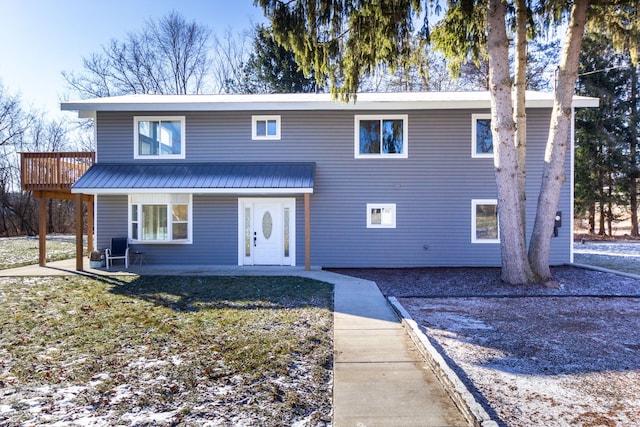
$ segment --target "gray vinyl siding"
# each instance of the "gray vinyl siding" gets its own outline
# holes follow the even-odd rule
[[[281,140],[251,141],[251,112],[172,112],[144,115],[186,115],[186,161],[213,161],[217,162],[258,161],[270,162],[299,161],[316,163],[314,192],[311,196],[311,265],[330,267],[481,266],[500,266],[500,244],[471,244],[471,199],[493,199],[497,197],[492,159],[471,158],[471,115],[489,110],[422,110],[389,112],[393,114],[408,114],[408,159],[354,159],[354,114],[376,114],[368,111],[273,111],[281,116]],[[237,196],[197,195],[193,197],[194,239],[192,245],[144,245],[145,258],[149,263],[237,264]],[[134,162],[133,155],[133,113],[99,112],[97,122],[98,162]],[[528,111],[527,226],[529,235],[533,225],[550,113],[550,109],[532,109]],[[100,197],[98,201],[98,247],[104,246],[107,236],[127,234],[127,196]],[[568,180],[563,189],[560,208],[564,224],[552,245],[551,264],[559,264],[569,262],[571,238],[570,221],[570,189]],[[397,211],[396,229],[366,229],[366,203],[395,203]],[[302,196],[297,195],[297,242],[296,265],[304,265],[304,209]]]
[[[169,264],[198,264],[231,265],[237,264],[237,198],[232,196],[193,195],[193,237],[192,244],[130,244],[131,251],[139,250],[144,253],[144,258],[147,263]],[[128,232],[128,196],[98,196],[98,209],[97,248],[103,250],[109,246],[111,237],[127,236]]]
[[[101,251],[110,247],[110,242],[111,238],[124,237],[128,235],[127,213],[128,205],[128,200],[127,196],[101,196],[96,196],[96,248]]]

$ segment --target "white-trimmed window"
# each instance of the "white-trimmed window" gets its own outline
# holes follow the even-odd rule
[[[497,209],[497,199],[472,199],[471,218],[471,239],[472,243],[500,243]]]
[[[252,140],[281,140],[281,119],[279,115],[272,115],[270,116],[252,116]]]
[[[134,119],[134,158],[138,159],[151,158],[172,158],[185,159],[185,116],[136,116]]]
[[[129,232],[130,240],[135,243],[192,243],[192,194],[158,194],[134,194],[129,196]]]
[[[491,127],[491,114],[472,114],[472,158],[493,158],[494,154],[494,150]]]
[[[408,158],[408,115],[355,115],[355,140],[354,144],[355,152],[355,158]]]
[[[367,228],[396,228],[396,204],[384,204],[370,203],[366,205],[367,212],[366,214]]]

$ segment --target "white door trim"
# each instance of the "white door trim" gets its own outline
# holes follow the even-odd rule
[[[254,197],[252,198],[238,198],[238,265],[242,266],[247,265],[256,265],[254,258],[254,232],[256,232],[253,222],[254,205],[257,203],[261,204],[266,203],[272,204],[277,207],[279,218],[274,220],[282,225],[280,227],[281,232],[279,238],[282,240],[280,261],[279,265],[296,266],[296,200],[294,197],[282,198],[264,198]],[[288,213],[288,251],[285,251],[285,213]]]

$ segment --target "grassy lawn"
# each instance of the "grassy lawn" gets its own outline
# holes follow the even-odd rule
[[[28,236],[30,237],[0,238],[0,269],[4,269],[18,267],[38,263],[38,237]],[[62,260],[75,257],[75,236],[47,236],[47,262]]]
[[[301,278],[281,277],[142,277],[94,278],[75,276],[71,277],[0,278],[0,425],[72,424],[89,425],[236,425],[315,425],[322,420],[330,422],[332,365],[332,285]]]

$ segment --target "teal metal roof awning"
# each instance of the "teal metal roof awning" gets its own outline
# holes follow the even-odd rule
[[[71,186],[72,193],[99,194],[125,194],[139,192],[233,194],[292,194],[313,193],[315,163],[159,163],[155,162],[146,164],[134,163],[96,163]]]

